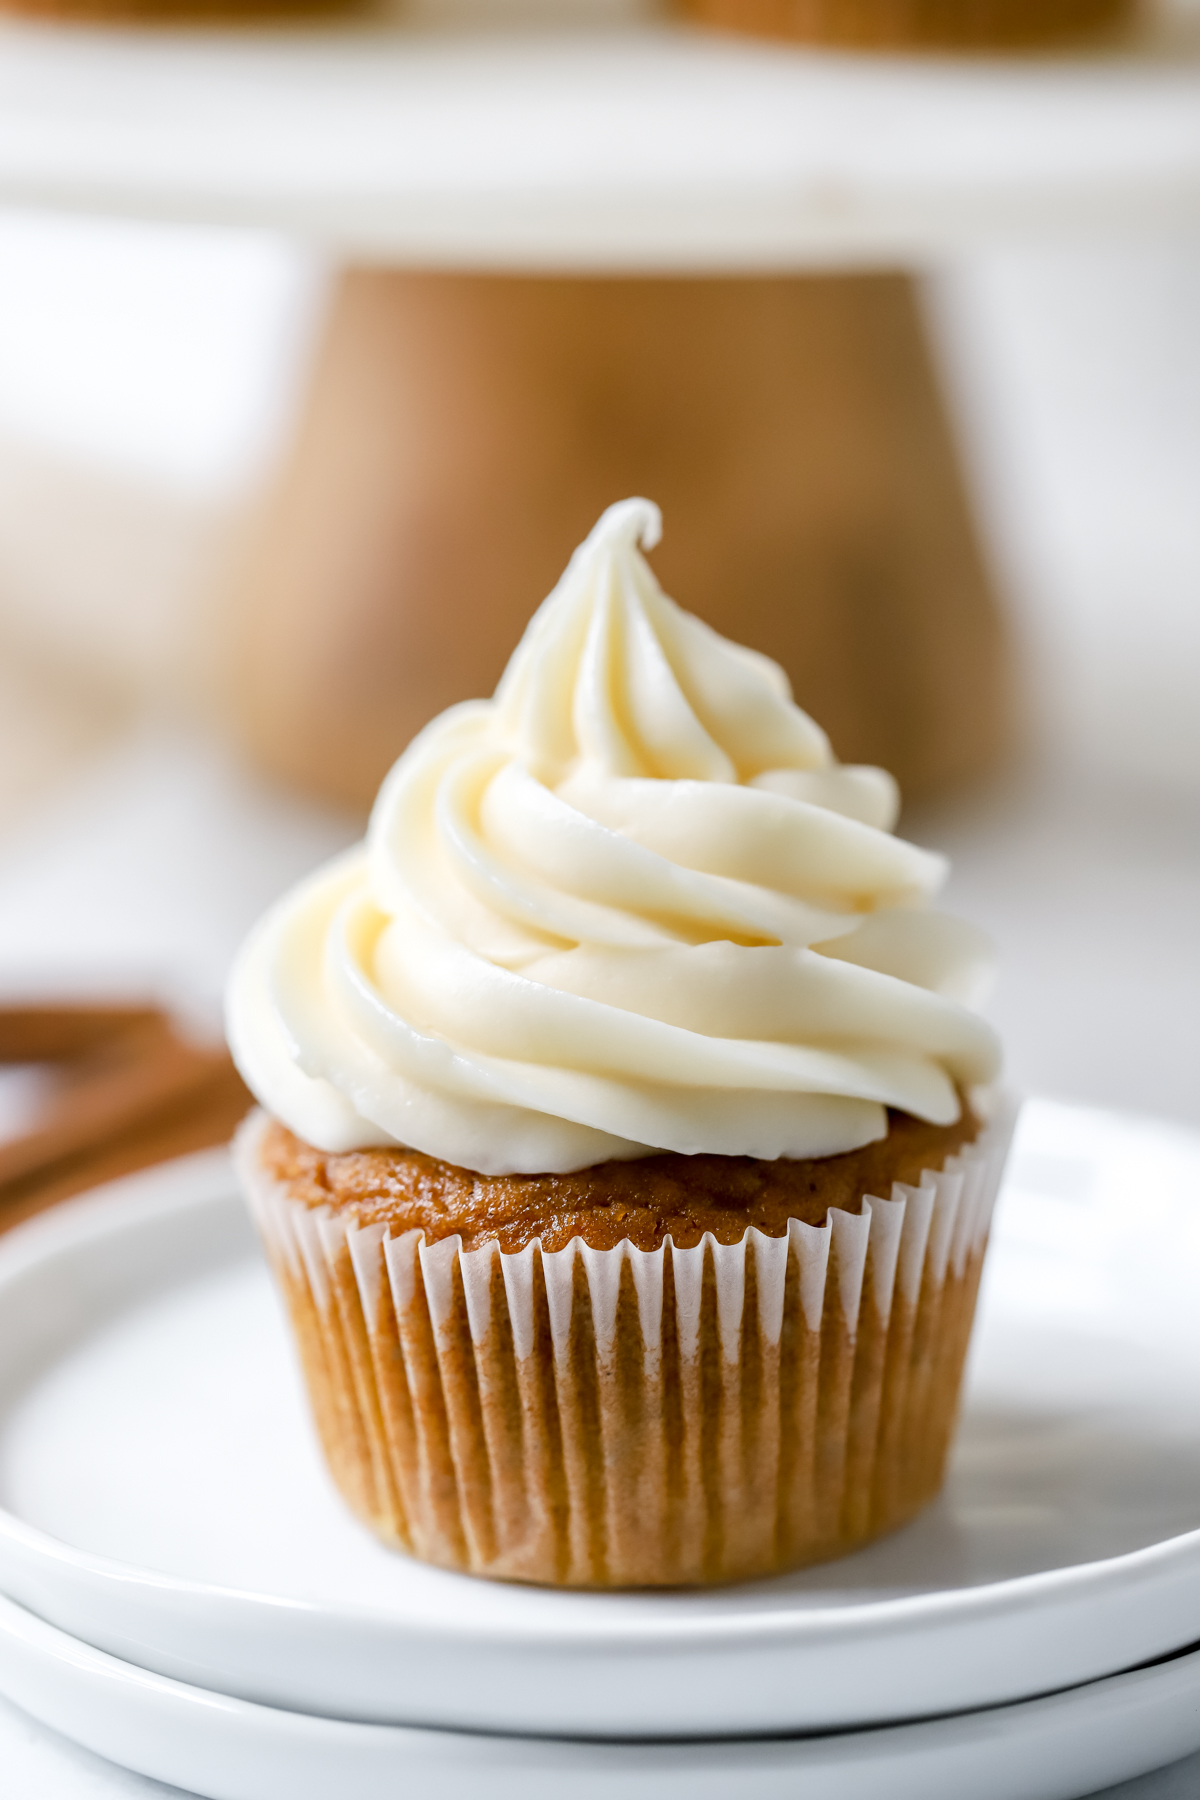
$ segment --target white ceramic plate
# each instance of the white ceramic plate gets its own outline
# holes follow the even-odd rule
[[[1200,1344],[1193,1297],[1200,1258],[1200,1150],[1195,1135],[1040,1103],[1026,1108],[997,1225],[967,1415],[944,1498],[911,1528],[851,1559],[787,1578],[709,1593],[585,1595],[507,1586],[437,1572],[381,1549],[348,1515],[329,1484],[310,1433],[284,1327],[221,1157],[192,1158],[24,1228],[0,1246],[0,1569],[0,1588],[44,1619],[143,1668],[244,1699],[349,1719],[596,1737],[755,1735],[921,1717],[1020,1699],[1112,1673],[1200,1639]]]
[[[258,225],[297,233],[364,260],[534,270],[752,270],[925,260],[1010,234],[1131,224],[1191,227],[1200,197],[1200,66],[1194,5],[1170,0],[1146,10],[1177,15],[1174,30],[1148,25],[1123,54],[993,58],[827,54],[671,24],[653,0],[396,0],[397,27],[214,31],[72,29],[13,20],[0,24],[0,198],[10,202]]]
[[[1177,1758],[1200,1746],[1200,1652],[1046,1698],[948,1719],[821,1737],[669,1743],[599,1743],[358,1724],[261,1707],[151,1675],[80,1643],[0,1599],[0,1687],[37,1719],[117,1763],[215,1800],[393,1800],[402,1794],[444,1800],[615,1800],[839,1800],[1068,1800]]]

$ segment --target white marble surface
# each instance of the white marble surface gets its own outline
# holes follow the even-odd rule
[[[1200,943],[1200,788],[1154,783],[1106,769],[1049,765],[1012,776],[992,790],[902,820],[900,829],[949,854],[952,866],[943,904],[989,930],[998,951],[997,982],[989,1007],[1004,1039],[1010,1078],[1023,1090],[1200,1124]]]
[[[998,948],[999,977],[991,1009],[1005,1039],[1010,1080],[1026,1090],[1200,1124],[1200,967],[1195,922],[1200,916],[1200,788],[1151,784],[1100,770],[1049,765],[1016,774],[992,790],[902,820],[902,830],[950,854],[953,869],[944,904],[988,928]],[[217,1033],[224,973],[243,934],[282,888],[354,838],[360,822],[309,805],[246,773],[218,741],[166,726],[141,728],[0,839],[0,993],[133,992],[158,996],[208,1032]]]

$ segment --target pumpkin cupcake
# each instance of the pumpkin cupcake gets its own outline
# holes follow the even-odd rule
[[[841,767],[774,664],[721,638],[664,597],[639,549],[657,541],[657,509],[636,499],[606,513],[530,626],[492,700],[452,708],[415,739],[383,784],[365,846],[322,870],[276,907],[244,947],[229,988],[229,1036],[239,1067],[264,1108],[242,1128],[237,1160],[292,1318],[320,1435],[340,1490],[385,1541],[441,1566],[512,1579],[593,1587],[734,1581],[841,1554],[909,1519],[941,1484],[1006,1132],[985,1100],[1000,1061],[992,1031],[969,1006],[989,957],[973,930],[929,909],[945,864],[892,835],[896,789],[880,770]]]

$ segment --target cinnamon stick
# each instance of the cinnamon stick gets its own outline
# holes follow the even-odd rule
[[[0,1063],[59,1062],[88,1053],[123,1032],[164,1020],[157,1008],[139,1005],[95,1004],[57,1004],[0,1006]]]
[[[162,1012],[143,1007],[0,1008],[0,1061],[63,1062],[64,1084],[32,1130],[0,1147],[0,1231],[71,1194],[160,1160],[226,1141],[252,1102],[225,1050],[193,1046],[180,1037]]]

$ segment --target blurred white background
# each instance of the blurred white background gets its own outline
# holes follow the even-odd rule
[[[0,988],[29,994],[83,987],[158,993],[215,1030],[223,971],[242,932],[276,890],[359,828],[274,790],[239,767],[222,734],[208,618],[245,515],[287,437],[329,281],[321,262],[267,235],[0,212]],[[1012,1079],[1023,1088],[1200,1122],[1200,243],[1140,237],[1120,242],[1027,246],[928,275],[928,312],[981,518],[1025,659],[1028,717],[1024,757],[990,789],[908,818],[907,829],[955,858],[948,902],[989,926],[1002,954],[994,1011],[1009,1044]]]

